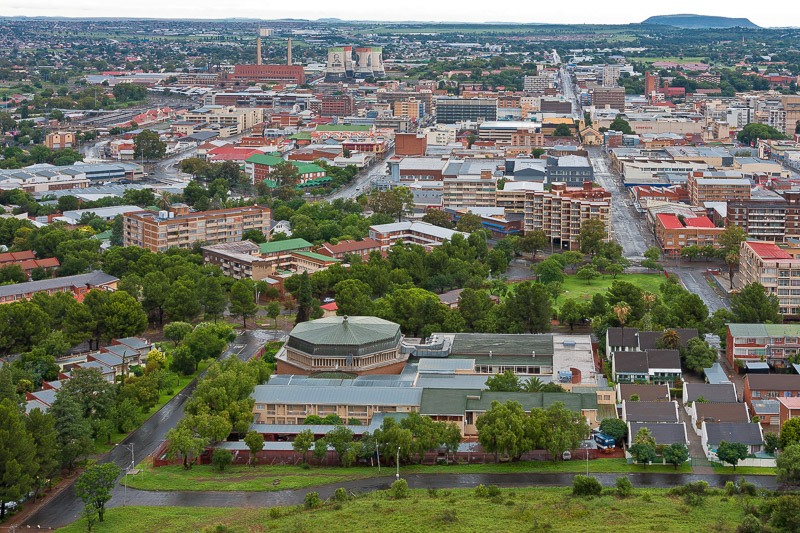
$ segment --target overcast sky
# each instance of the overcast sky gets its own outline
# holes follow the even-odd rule
[[[375,0],[369,3],[362,0],[303,0],[296,2],[276,0],[139,0],[132,2],[110,2],[106,0],[71,0],[67,2],[55,2],[51,0],[0,0],[0,15],[17,16],[122,17],[171,18],[223,18],[236,17],[262,19],[297,18],[312,19],[334,17],[347,20],[404,20],[484,22],[489,21],[563,23],[598,23],[621,24],[641,21],[652,15],[683,13],[694,13],[735,17],[745,17],[762,26],[800,26],[800,12],[787,0],[774,1],[769,9],[759,9],[760,4],[741,0],[674,0],[659,7],[657,3],[616,0],[601,1],[589,0],[547,1],[515,0],[498,3],[469,0]]]

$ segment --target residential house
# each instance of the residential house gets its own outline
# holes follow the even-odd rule
[[[677,380],[681,379],[682,375],[679,352],[674,350],[649,349],[645,351],[629,352],[624,351],[615,353],[612,359],[612,376],[615,381],[621,383],[635,383],[639,382],[654,383],[673,383]]]
[[[631,397],[635,396],[639,401],[648,402],[663,401],[667,402],[671,400],[670,395],[669,385],[665,383],[657,384],[616,383],[617,402],[621,402],[625,400],[631,401]]]
[[[781,426],[790,419],[800,417],[800,397],[794,397],[790,398],[786,397],[781,397],[776,400],[779,404],[779,422]]]
[[[699,400],[702,401],[716,403],[737,403],[737,397],[735,384],[731,383],[716,384],[698,383],[692,383],[684,382],[683,386],[682,397],[684,404],[688,404]]]
[[[778,400],[792,400],[789,398],[781,398],[777,399],[765,400],[751,400],[750,403],[754,417],[758,417],[759,422],[763,426],[779,426],[780,424],[779,418],[781,406]]]
[[[654,402],[632,401],[624,400],[622,403],[622,414],[621,418],[626,422],[672,423],[676,423],[680,422],[677,402],[673,401],[669,402]]]
[[[777,398],[787,398],[800,397],[800,375],[794,374],[746,374],[744,381],[744,401],[752,408],[751,402],[754,400],[777,400]]]
[[[763,451],[764,443],[762,430],[760,424],[736,422],[725,422],[711,423],[703,421],[701,429],[701,441],[702,447],[708,459],[714,461],[720,461],[715,452],[721,442],[747,444],[750,455]]]
[[[691,417],[693,430],[699,435],[701,435],[702,423],[707,422],[711,423],[726,422],[748,423],[751,421],[749,409],[747,405],[743,403],[712,403],[696,401],[686,407],[686,408]]]
[[[689,441],[685,424],[684,422],[674,423],[631,422],[628,422],[628,441],[629,445],[633,442],[639,430],[643,429],[647,429],[655,440],[656,444],[667,446],[673,444],[680,444],[689,445]]]

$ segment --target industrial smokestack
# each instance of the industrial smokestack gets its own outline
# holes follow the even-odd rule
[[[292,40],[290,37],[288,40],[287,65],[291,65],[293,64],[292,59]]]
[[[262,63],[261,38],[260,34],[257,38],[256,62],[257,65],[261,65]]]

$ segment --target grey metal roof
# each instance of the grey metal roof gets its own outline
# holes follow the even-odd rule
[[[138,350],[151,347],[152,343],[143,338],[135,337],[125,337],[127,338],[116,339],[117,342],[121,344],[129,347],[133,349]]]
[[[45,389],[47,390],[42,390],[31,393],[35,399],[49,406],[51,406],[55,400],[56,396],[57,390],[51,389]]]
[[[704,368],[704,372],[708,383],[713,384],[729,383],[730,381],[724,370],[721,365],[716,361],[712,366],[708,368]]]
[[[400,342],[400,328],[398,324],[374,317],[357,317],[335,316],[297,324],[289,336],[288,346],[313,355],[362,355],[392,348]]]
[[[679,422],[676,402],[646,402],[638,401],[634,402],[628,401],[623,401],[623,411],[626,422],[671,422],[675,423]]]
[[[450,372],[454,372],[457,370],[474,370],[474,360],[466,358],[449,358],[445,359],[439,358],[421,358],[418,364],[418,372],[423,373]]]
[[[554,354],[553,339],[552,334],[496,334],[474,333],[457,333],[454,337],[450,355],[488,355],[490,351],[494,355],[514,355],[531,356],[535,352],[536,356],[545,355],[550,355]]]
[[[21,295],[29,293],[68,288],[88,285],[95,286],[118,281],[118,278],[100,271],[95,271],[90,273],[28,282],[9,285],[0,286],[0,297],[16,295]]]
[[[739,443],[751,445],[759,445],[763,444],[763,433],[762,435],[760,424],[754,423],[719,422],[721,423],[705,423],[704,426],[706,430],[708,444],[714,446],[723,441],[731,443]]]
[[[683,398],[683,402],[692,402],[701,397],[706,401],[716,403],[723,403],[728,402],[735,403],[737,400],[734,384],[730,383],[712,384],[698,383],[685,383],[685,387],[686,393]]]
[[[629,436],[634,439],[640,429],[645,428],[649,430],[657,445],[687,444],[688,440],[685,424],[683,422],[677,423],[658,423],[636,422],[629,422]]]
[[[256,403],[296,404],[303,405],[317,404],[322,405],[361,405],[384,406],[419,406],[422,394],[422,389],[413,387],[351,387],[319,386],[267,385],[256,386],[253,396]]]
[[[647,355],[645,352],[635,351],[628,351],[624,352],[614,352],[613,362],[614,368],[617,373],[647,374],[649,369]]]
[[[416,386],[426,389],[486,389],[486,381],[490,376],[487,374],[482,375],[478,374],[421,374],[416,382]],[[541,379],[542,382],[549,382],[549,379]]]
[[[776,400],[751,400],[750,403],[753,409],[755,415],[778,415],[780,411],[780,402]]]

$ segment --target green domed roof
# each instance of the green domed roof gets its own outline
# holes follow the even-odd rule
[[[375,317],[363,316],[348,317],[344,316],[334,316],[311,321],[298,324],[290,333],[288,345],[292,347],[312,355],[351,355],[358,356],[393,348],[400,340],[400,328],[398,324]]]

